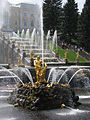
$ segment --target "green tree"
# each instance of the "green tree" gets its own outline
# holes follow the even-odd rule
[[[60,15],[61,17],[63,12],[62,11],[62,0],[45,0],[44,3],[44,9],[43,7],[44,11],[44,30],[46,34],[48,30],[52,30],[54,32],[56,30],[60,31],[61,18]]]
[[[86,2],[82,11],[81,16],[81,30],[79,36],[81,33],[80,39],[79,37],[81,45],[87,50],[85,51],[89,51],[90,53],[90,0],[86,0]]]
[[[82,24],[81,13],[80,15],[79,13],[78,18],[77,31],[77,40],[79,45],[81,46],[82,44],[82,40],[81,42],[82,36]]]
[[[64,24],[64,36],[66,36],[66,40],[68,40],[65,42],[71,42],[71,40],[76,38],[77,26],[78,16],[78,12],[77,3],[75,3],[75,0],[68,0],[64,7],[64,13],[65,17]]]

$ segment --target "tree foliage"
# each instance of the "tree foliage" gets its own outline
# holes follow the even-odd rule
[[[44,28],[45,34],[48,30],[52,30],[54,32],[56,30],[60,31],[61,17],[59,16],[62,16],[62,0],[45,0],[44,3]]]
[[[64,7],[64,13],[65,17],[64,24],[64,33],[67,38],[67,42],[71,42],[71,39],[75,39],[76,36],[75,35],[77,31],[77,26],[78,16],[78,12],[77,3],[75,3],[75,0],[68,0]]]
[[[86,0],[86,2],[84,6],[83,10],[81,14],[80,20],[79,20],[80,22],[79,27],[78,25],[79,31],[78,36],[80,43],[86,50],[90,52],[90,0]]]

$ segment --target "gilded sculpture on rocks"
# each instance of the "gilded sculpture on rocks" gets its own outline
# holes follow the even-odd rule
[[[46,83],[45,76],[45,74],[47,67],[46,63],[41,60],[39,55],[38,57],[37,55],[37,58],[34,62],[35,69],[36,71],[37,83]],[[42,64],[43,64],[43,65],[42,66]]]

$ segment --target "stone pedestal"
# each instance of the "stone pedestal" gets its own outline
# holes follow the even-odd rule
[[[76,65],[79,65],[79,59],[76,59]]]
[[[66,66],[68,63],[68,59],[64,59]]]

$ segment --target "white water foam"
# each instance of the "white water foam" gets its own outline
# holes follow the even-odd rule
[[[69,107],[66,108],[70,108],[66,110],[65,108],[65,111],[58,113],[55,114],[57,115],[64,116],[71,115],[75,115],[87,112],[90,112],[90,111],[82,110],[77,109],[73,109]]]
[[[13,105],[9,104],[0,104],[0,110],[2,108],[13,107]]]
[[[4,98],[8,98],[10,96],[0,96],[0,99]]]
[[[90,98],[90,96],[79,96],[80,99],[86,99]]]
[[[1,120],[16,120],[16,118],[4,118]]]
[[[2,92],[10,93],[8,92],[13,92],[14,89],[11,89],[7,90],[0,90],[0,92],[1,92],[4,93]]]

